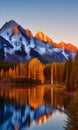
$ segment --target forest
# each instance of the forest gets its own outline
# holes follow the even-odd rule
[[[13,79],[10,81],[15,82],[15,81],[19,82],[21,78],[22,83],[24,79],[25,83],[29,82],[28,81],[32,83],[36,81],[38,81],[35,83],[48,84],[61,84],[66,86],[66,90],[69,92],[70,91],[76,91],[78,88],[78,51],[73,61],[72,61],[70,56],[69,58],[66,62],[62,63],[57,63],[43,64],[36,58],[32,59],[31,61],[24,64],[22,63],[17,64],[13,63],[11,63],[4,61],[0,61],[0,79],[9,77],[9,78]]]

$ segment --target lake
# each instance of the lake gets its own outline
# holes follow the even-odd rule
[[[56,87],[55,85],[51,87],[47,85],[48,86],[44,85],[44,86],[31,87],[19,86],[14,86],[11,88],[4,86],[3,88],[0,88],[0,130],[27,130],[25,129],[32,130],[64,130],[65,122],[66,120],[67,122],[67,115],[66,113],[67,105],[70,101],[71,100],[70,97],[67,97],[60,94],[60,92],[65,91],[63,90],[65,89]]]

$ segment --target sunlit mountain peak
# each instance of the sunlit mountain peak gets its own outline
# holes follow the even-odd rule
[[[58,62],[65,62],[68,58],[70,56],[72,57],[72,61],[73,60],[77,51],[77,47],[69,43],[59,42],[61,43],[56,43],[50,38],[45,34],[42,32],[41,31],[37,32],[35,36],[33,36],[32,32],[28,29],[25,30],[22,26],[13,20],[9,20],[11,21],[5,23],[0,30],[0,46],[1,50],[0,57],[1,55],[1,60],[4,60],[17,63],[21,62],[25,63],[27,61],[31,60],[33,58],[38,58],[41,62],[45,64],[45,63]]]
[[[52,38],[51,40],[47,35],[40,31],[38,32],[37,32],[35,36],[36,38],[45,42],[52,42]]]
[[[73,45],[70,43],[59,42],[61,43],[57,44],[57,48],[58,47],[62,49],[70,50],[76,52],[77,51],[77,47]]]
[[[33,37],[33,36],[32,32],[28,29],[25,30],[27,36],[31,38]]]

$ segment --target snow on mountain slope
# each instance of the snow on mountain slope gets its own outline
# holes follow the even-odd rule
[[[42,41],[51,43],[53,45],[58,48],[62,49],[66,49],[67,50],[76,52],[77,51],[77,47],[76,47],[70,43],[66,43],[62,42],[58,43],[59,44],[56,43],[50,38],[42,32],[40,32],[40,31],[36,33],[35,38],[37,38],[37,39]]]
[[[28,30],[23,29],[23,27],[16,23],[16,22],[12,20],[8,22],[4,24],[4,25],[0,30],[0,38],[1,36],[0,43],[0,53],[2,56],[2,57],[4,56],[3,60],[6,60],[12,62],[25,62],[30,60],[34,57],[36,57],[43,63],[59,62],[63,62],[67,60],[70,55],[72,58],[73,59],[75,55],[75,51],[74,53],[70,48],[70,50],[65,48],[57,47],[50,38],[41,32],[38,32],[34,38],[30,30],[26,29]],[[6,46],[3,46],[5,42],[6,42]],[[1,55],[0,58],[1,60]]]
[[[26,60],[31,58],[29,58],[30,48],[28,43],[28,39],[26,39],[30,37],[26,36],[26,34],[23,28],[15,22],[12,20],[11,21],[4,25],[1,30],[0,33],[0,35],[8,41],[13,47],[13,50],[12,48],[10,52],[13,53],[16,51],[25,51],[25,52],[27,55]],[[18,33],[16,32],[17,30],[16,29],[18,26]],[[7,50],[6,52],[8,52]]]

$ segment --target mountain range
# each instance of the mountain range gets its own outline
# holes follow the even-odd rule
[[[35,36],[33,36],[32,32],[30,30],[26,29],[23,28],[23,27],[13,20],[10,21],[5,23],[0,30],[0,60],[4,60],[6,61],[18,63],[22,62],[24,63],[31,60],[33,58],[38,58],[43,64],[55,62],[65,62],[70,56],[72,59],[73,60],[75,56],[77,51],[77,47],[69,43],[67,44],[63,42],[61,42],[58,44],[56,43],[50,38],[42,32],[37,32]]]

